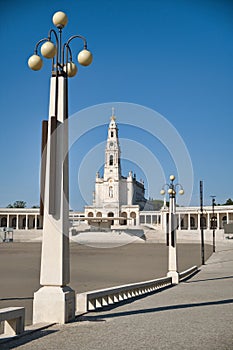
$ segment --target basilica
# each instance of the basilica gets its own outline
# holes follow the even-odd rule
[[[145,199],[145,189],[143,180],[137,181],[136,176],[132,171],[129,171],[127,178],[123,176],[121,170],[121,156],[117,125],[115,116],[111,115],[110,121],[108,129],[106,146],[105,151],[105,155],[104,172],[102,178],[98,172],[96,173],[94,197],[92,205],[85,207],[85,216],[92,218],[111,217],[115,224],[127,224],[127,220],[133,221],[135,225],[139,223],[139,213],[143,210],[153,210],[153,206]]]

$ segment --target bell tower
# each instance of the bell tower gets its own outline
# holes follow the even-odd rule
[[[104,177],[104,181],[109,181],[110,178],[113,181],[119,181],[121,177],[120,151],[120,149],[118,137],[118,128],[116,122],[116,118],[114,114],[114,107],[112,110],[112,117],[111,115],[108,131],[108,135],[105,152],[105,156]]]

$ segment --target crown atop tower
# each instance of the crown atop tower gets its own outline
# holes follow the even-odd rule
[[[112,114],[110,118],[111,121],[115,121],[116,119],[115,113],[115,109],[116,108],[112,107]]]

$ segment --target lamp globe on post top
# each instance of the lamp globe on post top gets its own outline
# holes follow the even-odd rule
[[[56,12],[53,16],[52,20],[54,25],[59,29],[61,29],[65,27],[68,22],[68,18],[66,14],[64,12],[60,11],[59,11],[57,12]]]

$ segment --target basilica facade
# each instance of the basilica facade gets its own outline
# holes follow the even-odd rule
[[[123,177],[121,170],[121,154],[118,133],[118,128],[115,116],[112,114],[108,129],[105,153],[104,171],[102,177],[97,171],[95,182],[95,188],[92,205],[85,207],[85,217],[96,218],[106,217],[113,218],[114,224],[127,224],[127,221],[131,221],[135,224],[139,224],[139,213],[143,210],[153,210],[153,206],[146,200],[144,182],[141,180],[137,182],[136,175],[130,170],[127,177]]]

